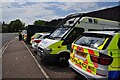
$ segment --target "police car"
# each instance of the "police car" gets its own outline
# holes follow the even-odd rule
[[[36,53],[38,44],[44,39],[48,37],[50,33],[49,33],[43,32],[45,33],[40,33],[36,35],[38,36],[34,37],[34,40],[32,37],[32,48],[34,48],[34,52]]]
[[[118,31],[90,31],[86,32],[82,35],[75,41],[72,44],[72,51],[70,55],[69,64],[70,68],[71,68],[75,71],[76,71],[81,75],[85,77],[83,78],[90,80],[88,79],[92,79],[99,80],[97,79],[104,80],[119,80],[120,78],[120,46],[120,32]]]
[[[53,32],[49,37],[41,41],[38,45],[37,53],[38,53],[43,60],[46,60],[46,62],[54,62],[58,64],[59,66],[63,66],[68,65],[68,59],[70,58],[70,54],[71,46],[72,42],[78,38],[80,34],[81,34],[85,31],[88,31],[90,29],[104,29],[102,28],[106,29],[109,28],[109,29],[113,28],[113,27],[117,29],[119,25],[117,21],[113,21],[99,18],[91,17],[86,17],[88,16],[82,17],[78,16],[80,17],[72,17],[72,18],[67,20],[65,23],[66,24],[60,25],[64,27],[60,27]]]

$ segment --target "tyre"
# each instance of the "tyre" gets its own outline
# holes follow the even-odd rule
[[[37,54],[37,50],[34,50],[34,53]]]
[[[62,54],[58,55],[58,57],[56,61],[57,61],[57,65],[60,67],[66,67],[70,64],[68,63],[69,55],[68,53],[67,53]]]

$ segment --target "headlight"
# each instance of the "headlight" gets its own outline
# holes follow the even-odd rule
[[[48,54],[53,50],[50,48],[45,48],[44,51],[44,52]]]
[[[53,50],[51,48],[47,48],[44,50],[51,51]]]

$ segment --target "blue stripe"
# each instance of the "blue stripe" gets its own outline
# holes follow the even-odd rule
[[[120,78],[120,71],[109,71],[108,77],[109,79],[110,80],[112,79],[117,80]]]

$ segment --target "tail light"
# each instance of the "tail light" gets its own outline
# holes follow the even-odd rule
[[[35,40],[34,42],[38,43],[42,41],[40,40]]]
[[[35,38],[30,39],[33,40]]]
[[[27,35],[24,36],[27,37]]]
[[[90,55],[91,59],[91,61],[102,65],[110,65],[112,63],[113,59],[113,58],[107,55],[100,53],[100,56]]]
[[[72,44],[70,51],[72,54],[74,47],[74,45]]]

